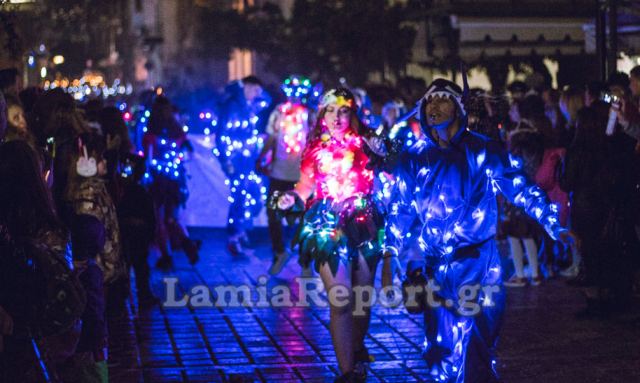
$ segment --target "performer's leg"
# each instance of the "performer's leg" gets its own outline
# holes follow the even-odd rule
[[[269,233],[272,245],[273,253],[273,262],[269,270],[269,275],[276,275],[281,272],[290,255],[286,252],[285,247],[283,232],[282,218],[278,216],[276,210],[267,208],[267,212]],[[294,186],[293,182],[284,181],[271,178],[269,184],[269,199],[271,199],[275,192],[283,192],[292,190]]]
[[[495,376],[491,360],[504,305],[504,293],[501,283],[501,271],[498,252],[492,240],[480,247],[456,254],[451,262],[435,267],[434,280],[439,289],[434,295],[441,298],[445,306],[429,309],[425,314],[425,359],[431,368],[431,377],[437,380],[449,382],[475,382],[476,377]]]
[[[160,268],[166,268],[170,267],[172,263],[172,259],[169,250],[169,236],[167,228],[165,212],[165,208],[164,204],[156,207],[157,231],[155,241],[157,246],[159,250],[161,255],[157,262],[156,266]]]
[[[429,372],[432,379],[441,382],[461,382],[464,377],[464,359],[467,346],[473,326],[473,318],[461,316],[445,307],[436,307],[425,310],[425,338],[423,346],[423,357],[430,368]]]
[[[491,315],[482,315],[475,319],[466,349],[466,356],[464,368],[464,383],[493,383],[499,381],[495,369],[494,348],[492,343],[486,343],[494,338],[492,331],[494,328]]]
[[[241,179],[238,177],[230,178],[230,191],[231,203],[229,207],[227,227],[229,235],[228,246],[228,250],[234,255],[244,253],[240,240],[246,235],[245,230],[247,218],[245,212],[246,208],[245,204],[246,200],[245,179]]]
[[[343,375],[352,372],[354,368],[353,319],[353,303],[350,298],[348,304],[340,307],[330,304],[330,331],[339,367]],[[351,293],[352,288],[351,279],[351,266],[340,263],[335,276],[333,274],[328,263],[324,263],[320,269],[320,275],[328,295],[331,296],[331,289],[336,286],[341,285],[347,288]]]
[[[354,343],[354,350],[356,353],[365,351],[364,340],[369,328],[371,312],[371,307],[363,307],[364,315],[354,315],[353,319],[354,325],[353,337]],[[376,267],[371,270],[368,265],[363,256],[359,254],[357,260],[358,266],[353,268],[352,274],[353,280],[353,286],[371,286],[373,289]]]
[[[464,376],[464,382],[481,383],[487,382],[489,383],[498,382],[498,377],[495,368],[495,349],[505,307],[505,294],[501,282],[501,272],[499,255],[495,243],[491,241],[487,245],[483,246],[481,259],[486,260],[486,271],[481,283],[480,299],[481,309],[479,313],[473,317],[473,326],[465,353]]]
[[[148,263],[149,248],[148,244],[143,241],[142,242],[133,244],[130,248],[132,260],[132,265],[134,270],[136,281],[136,287],[139,300],[150,300],[154,298],[150,286],[150,271]]]
[[[199,252],[200,242],[191,239],[185,227],[181,223],[178,218],[179,214],[179,209],[177,204],[172,203],[166,205],[165,208],[167,217],[166,226],[171,238],[173,238],[172,242],[175,242],[175,247],[184,251],[191,264],[195,264],[199,258]]]
[[[267,211],[269,232],[272,244],[273,253],[277,254],[284,253],[285,249],[283,234],[283,228],[281,219],[278,219],[275,210],[269,209]],[[276,191],[281,192],[292,190],[294,185],[293,182],[284,181],[272,178],[270,179],[268,197],[270,199]]]
[[[240,191],[243,190],[243,186],[240,182],[241,180],[235,177],[230,179],[230,204],[228,214],[227,228],[231,237],[237,236],[239,230],[239,226],[242,220],[244,199]]]

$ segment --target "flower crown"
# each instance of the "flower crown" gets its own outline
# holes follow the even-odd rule
[[[337,96],[335,90],[331,90],[324,95],[321,101],[320,105],[323,109],[329,105],[334,104],[340,107],[346,106],[351,109],[353,108],[354,104],[354,100],[346,97],[342,95]]]

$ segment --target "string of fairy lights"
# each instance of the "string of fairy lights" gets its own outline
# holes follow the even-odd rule
[[[116,78],[111,84],[107,84],[101,75],[89,75],[89,74],[76,79],[59,78],[52,81],[46,80],[43,85],[44,90],[54,89],[59,88],[72,96],[77,101],[82,102],[94,98],[98,98],[107,99],[111,97],[118,97],[129,96],[133,94],[133,85],[129,83],[123,83],[120,79]]]

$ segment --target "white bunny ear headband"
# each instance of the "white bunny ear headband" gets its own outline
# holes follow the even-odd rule
[[[88,156],[87,148],[83,144],[81,138],[78,141],[78,147],[80,152],[80,156],[76,163],[76,170],[78,174],[83,177],[94,177],[97,173],[97,166],[95,158]]]

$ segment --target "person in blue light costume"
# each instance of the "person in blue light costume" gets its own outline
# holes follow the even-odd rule
[[[500,260],[494,239],[498,214],[496,196],[499,192],[536,219],[552,237],[568,244],[576,240],[573,234],[558,224],[557,209],[550,204],[544,192],[526,178],[521,168],[522,161],[510,155],[500,144],[467,129],[463,92],[455,83],[439,78],[432,83],[417,109],[420,123],[425,136],[386,160],[388,166],[393,169],[396,182],[392,191],[386,227],[383,273],[383,284],[388,286],[394,272],[393,259],[402,248],[404,236],[416,219],[420,228],[418,241],[426,263],[424,272],[433,287],[430,303],[424,310],[425,324],[425,336],[423,356],[429,365],[430,379],[441,382],[498,382],[494,358],[494,349],[504,307],[504,292],[502,288]],[[474,297],[459,294],[476,292],[463,286],[482,286]]]
[[[227,86],[225,99],[218,112],[218,121],[216,133],[214,154],[218,157],[222,168],[227,178],[225,182],[230,188],[229,200],[231,204],[229,209],[227,227],[229,231],[228,249],[234,255],[248,252],[243,248],[248,245],[247,230],[252,228],[253,220],[260,212],[266,197],[266,180],[254,171],[256,161],[263,146],[263,139],[260,135],[261,120],[266,120],[264,113],[271,102],[268,96],[263,90],[261,81],[256,76],[248,76]]]
[[[191,264],[195,264],[199,259],[199,249],[201,242],[190,238],[186,229],[179,221],[178,209],[184,206],[188,198],[187,180],[188,176],[184,164],[188,159],[193,148],[175,115],[175,110],[169,99],[160,94],[153,102],[149,116],[148,127],[142,140],[142,144],[147,162],[148,171],[144,177],[154,201],[157,221],[156,237],[155,241],[161,254],[156,265],[161,268],[169,268],[173,263],[169,247],[174,250],[183,249]]]

